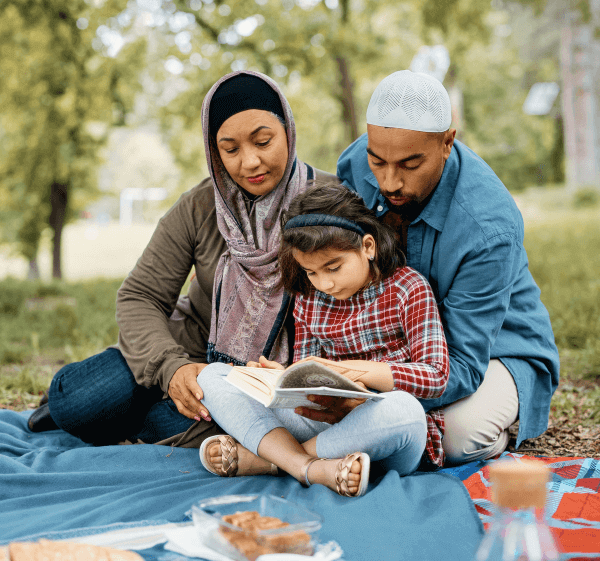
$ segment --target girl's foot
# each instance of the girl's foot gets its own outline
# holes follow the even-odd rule
[[[230,436],[226,435],[218,435],[206,439],[202,444],[199,451],[202,464],[207,470],[217,475],[227,477],[256,475],[265,474],[278,475],[278,469],[275,465],[253,454]]]
[[[335,491],[340,495],[352,497],[364,495],[367,489],[370,469],[370,457],[364,453],[356,452],[338,460],[331,460],[323,458],[313,458],[308,461],[303,468],[305,484],[309,486],[313,483],[321,484]]]

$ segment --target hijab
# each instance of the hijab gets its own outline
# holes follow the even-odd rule
[[[305,190],[308,170],[306,164],[298,160],[296,154],[296,132],[291,108],[276,82],[265,75],[251,71],[240,71],[226,75],[215,83],[204,99],[202,110],[202,124],[207,161],[215,192],[215,203],[218,227],[228,246],[217,264],[213,293],[213,303],[208,350],[208,362],[224,362],[242,365],[266,353],[267,358],[285,365],[289,359],[289,345],[283,323],[291,301],[281,285],[277,258],[280,245],[280,216],[296,195]],[[275,92],[280,102],[287,134],[288,158],[282,179],[272,191],[249,202],[242,190],[233,180],[225,169],[210,132],[215,122],[222,124],[221,118],[211,120],[211,110],[214,99],[216,109],[223,96],[219,91],[222,85],[237,76],[257,78]],[[265,107],[258,101],[259,107],[249,107],[247,100],[239,104],[240,110]],[[223,87],[231,91],[231,82]]]

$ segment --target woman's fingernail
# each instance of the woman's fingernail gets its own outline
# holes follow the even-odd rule
[[[203,420],[198,416],[196,416],[198,415],[194,416],[194,420],[199,421]]]
[[[199,402],[201,399],[201,397],[199,393],[196,393],[196,397]]]
[[[207,421],[211,421],[212,420],[210,416],[206,413],[202,412],[201,415],[203,418],[203,419]]]

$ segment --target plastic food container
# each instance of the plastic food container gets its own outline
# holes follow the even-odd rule
[[[272,495],[247,494],[222,496],[203,500],[192,506],[191,512],[194,525],[202,537],[205,545],[237,561],[253,561],[261,555],[275,553],[292,553],[304,555],[312,555],[322,521],[321,516],[297,504]]]

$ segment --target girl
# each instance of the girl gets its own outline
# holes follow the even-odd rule
[[[201,461],[208,471],[226,476],[274,473],[280,468],[307,485],[317,482],[349,497],[366,493],[371,459],[387,470],[395,470],[403,476],[416,470],[426,449],[426,459],[439,466],[443,461],[441,442],[443,424],[434,413],[426,415],[417,398],[434,398],[442,394],[447,383],[449,364],[447,348],[435,300],[431,288],[420,274],[406,265],[393,231],[379,222],[358,196],[339,183],[313,187],[296,197],[282,219],[282,243],[279,256],[282,282],[285,289],[296,296],[294,309],[295,327],[294,362],[311,359],[326,363],[341,362],[362,373],[354,380],[387,395],[382,401],[338,400],[313,396],[314,403],[329,406],[331,424],[310,419],[311,410],[303,408],[296,410],[268,409],[223,380],[231,367],[221,364],[208,365],[197,378],[204,393],[203,402],[215,419],[231,436],[216,436],[205,441],[200,450]],[[260,366],[284,368],[260,356]]]

